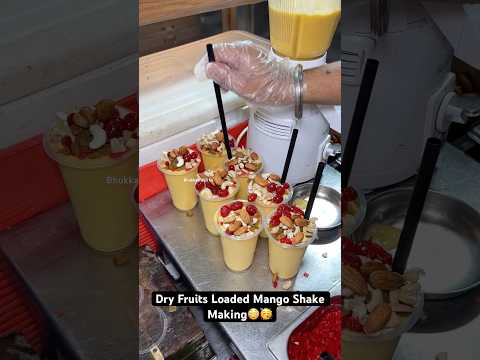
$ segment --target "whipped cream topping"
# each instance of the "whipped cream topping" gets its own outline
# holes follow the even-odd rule
[[[223,133],[220,129],[215,131],[204,135],[199,139],[198,144],[200,149],[211,154],[222,154],[226,153],[226,148],[225,146]],[[231,141],[230,145],[232,148],[234,144],[231,142],[234,140],[229,140]]]
[[[282,184],[280,182],[280,176],[272,173],[263,173],[263,174],[255,176],[248,184],[249,201],[256,201],[260,204],[266,206],[274,206],[289,200],[293,191],[288,183]]]
[[[298,245],[310,241],[313,236],[316,226],[315,224],[316,218],[306,219],[305,220],[303,210],[295,206],[291,206],[286,204],[281,204],[275,212],[271,215],[268,225],[268,230],[275,239],[282,244],[291,245]]]
[[[249,176],[258,172],[262,167],[262,161],[259,155],[255,152],[248,148],[236,148],[232,150],[232,159],[226,161],[226,168],[229,170],[235,171],[238,176]]]
[[[236,179],[236,173],[233,171],[227,171],[223,169],[214,170],[207,170],[197,176],[195,187],[199,195],[210,200],[223,198],[231,196],[237,192],[238,186]]]
[[[164,170],[177,171],[187,171],[192,169],[196,167],[200,164],[201,160],[200,155],[196,151],[185,146],[181,146],[180,148],[176,148],[169,151],[163,153],[162,157],[159,161],[159,167]]]

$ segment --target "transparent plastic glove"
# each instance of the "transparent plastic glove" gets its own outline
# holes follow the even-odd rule
[[[293,69],[289,69],[288,62],[269,58],[267,50],[256,45],[250,41],[242,41],[214,45],[215,62],[210,64],[206,54],[193,69],[198,80],[211,79],[220,85],[223,89],[232,91],[250,102],[261,105],[290,105],[294,103]]]

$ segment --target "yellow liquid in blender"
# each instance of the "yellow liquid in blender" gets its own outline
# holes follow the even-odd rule
[[[272,46],[278,55],[287,57],[292,59],[303,60],[318,58],[324,54],[330,46],[332,39],[339,21],[341,12],[340,8],[332,10],[305,12],[301,12],[294,9],[280,9],[271,5],[269,6],[270,22],[270,37]]]

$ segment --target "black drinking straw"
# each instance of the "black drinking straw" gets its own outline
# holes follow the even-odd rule
[[[351,173],[356,152],[364,122],[368,106],[373,88],[375,79],[379,64],[378,60],[371,59],[367,59],[358,96],[351,123],[350,129],[342,157],[342,189],[348,186]]]
[[[318,164],[315,177],[314,180],[307,205],[305,212],[305,219],[309,219],[313,208],[313,206],[317,193],[320,183],[325,166],[325,162],[321,161]]]
[[[288,150],[287,155],[285,162],[281,179],[280,183],[284,184],[286,180],[288,174],[289,168],[295,145],[298,133],[298,129],[295,128],[293,131]]]
[[[224,139],[224,143],[226,148],[228,159],[232,159],[232,154],[229,142],[228,130],[227,129],[224,109],[221,95],[220,86],[214,82],[214,87],[216,98],[219,113]],[[207,51],[209,62],[215,62],[215,58],[212,44],[207,44]]]
[[[410,201],[402,231],[400,237],[392,267],[393,271],[403,274],[406,267],[419,221],[420,221],[426,198],[441,148],[442,142],[436,138],[428,138],[423,155],[421,165]]]

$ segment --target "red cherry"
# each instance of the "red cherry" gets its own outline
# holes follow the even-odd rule
[[[279,225],[280,223],[279,217],[278,216],[274,216],[271,218],[269,223],[271,227],[274,227]]]
[[[231,170],[235,171],[233,170],[235,170],[235,166],[233,165],[229,165],[228,169]]]
[[[279,204],[283,201],[283,197],[278,195],[275,195],[273,198],[273,202]]]
[[[352,201],[356,200],[358,196],[357,195],[356,191],[351,187],[347,187],[347,188],[342,189],[342,201]]]
[[[286,244],[291,245],[292,245],[292,240],[287,238],[285,241]]]
[[[292,217],[292,215],[289,208],[283,208],[282,213],[282,215],[290,218]]]
[[[243,207],[243,203],[240,201],[235,201],[237,202],[233,202],[230,206],[232,210],[238,210],[242,208]]]
[[[274,183],[269,183],[267,186],[267,190],[272,193],[274,193],[276,191],[277,187],[278,186]]]
[[[72,126],[74,124],[73,119],[73,115],[74,117],[75,113],[70,113],[67,118],[67,122],[69,126]]]
[[[287,204],[282,204],[278,206],[277,210],[281,215],[282,213],[282,212],[286,211],[290,211],[290,206]]]
[[[191,153],[190,154],[190,158],[193,160],[197,158],[198,157],[198,153],[194,151]]]
[[[69,149],[71,149],[72,141],[71,137],[66,135],[62,137],[61,142],[63,146]]]
[[[196,182],[195,187],[198,192],[202,191],[205,187],[205,182],[201,181],[197,181],[199,182]]]
[[[223,217],[225,217],[229,215],[232,209],[227,205],[225,205],[221,207],[220,211],[220,215]]]
[[[246,207],[246,211],[247,211],[249,215],[254,216],[257,212],[257,208],[253,205],[249,205]]]
[[[253,193],[249,193],[251,194],[248,194],[248,198],[247,198],[249,202],[254,202],[257,198],[257,194]]]
[[[280,240],[280,243],[284,244],[282,243],[287,243],[288,239],[286,236],[282,236],[284,237],[280,238],[279,242]]]
[[[123,119],[123,125],[125,130],[133,131],[134,130],[138,127],[138,118],[137,114],[133,113],[127,113]]]
[[[283,189],[285,188],[279,186],[278,188],[277,186],[276,193],[277,195],[282,196],[285,194],[286,190],[287,189]]]
[[[233,139],[230,139],[229,142],[230,148],[233,148],[235,145],[235,143]]]
[[[188,162],[192,160],[191,155],[188,153],[184,155],[183,158],[185,162]]]
[[[218,191],[217,195],[221,197],[226,197],[230,194],[229,193],[227,189],[222,189],[218,190]]]
[[[291,186],[287,183],[284,183],[283,186],[284,189],[288,190],[290,187]]]
[[[300,208],[296,206],[292,206],[291,209],[292,213],[293,211],[294,213],[299,215],[304,216],[304,211]]]
[[[213,195],[218,195],[218,192],[222,189],[217,188],[219,187],[215,187],[211,189],[210,189]]]

